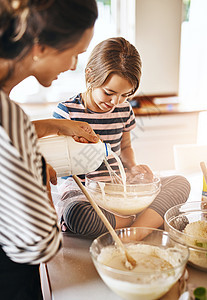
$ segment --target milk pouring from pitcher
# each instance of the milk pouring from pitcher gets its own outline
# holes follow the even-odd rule
[[[107,144],[100,141],[97,143],[84,143],[76,142],[72,137],[68,136],[52,136],[48,137],[39,139],[39,143],[40,151],[43,155],[48,163],[54,168],[58,176],[63,177],[61,176],[77,175],[84,174],[95,171],[102,163],[107,156],[111,154],[111,149],[110,144]]]

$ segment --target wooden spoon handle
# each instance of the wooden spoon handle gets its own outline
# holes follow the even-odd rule
[[[92,206],[103,222],[107,229],[108,229],[114,240],[123,250],[125,253],[125,248],[120,239],[119,238],[111,225],[101,210],[95,202],[91,197],[88,192],[84,185],[81,182],[79,178],[75,175],[73,175],[73,177],[75,181],[78,185],[86,197],[89,201]]]
[[[136,266],[136,261],[128,252],[121,241],[113,228],[101,210],[89,194],[87,190],[80,180],[76,175],[73,175],[73,177],[76,183],[77,183],[81,190],[89,201],[92,206],[101,219],[112,236],[114,240],[121,249],[125,255],[126,259],[126,261],[125,266],[129,269],[131,269]]]

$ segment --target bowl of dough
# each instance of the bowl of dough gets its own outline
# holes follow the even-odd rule
[[[189,247],[190,253],[189,259],[188,263],[194,267],[203,271],[207,271],[207,201],[196,201],[194,202],[188,202],[184,204],[178,205],[171,208],[165,213],[164,220],[164,226],[166,231],[177,241],[185,244]]]
[[[139,176],[139,180],[132,180],[127,177],[126,184],[124,184],[115,178],[106,172],[103,176],[99,174],[92,173],[86,174],[86,180],[85,185],[89,193],[99,206],[109,211],[118,215],[125,216],[136,214],[148,207],[159,193],[161,188],[160,178],[155,175],[149,180],[143,176]]]
[[[135,267],[131,269],[127,268],[125,256],[121,250],[116,244],[110,234],[106,233],[95,239],[90,246],[90,253],[94,264],[101,278],[109,288],[123,299],[150,300],[159,299],[169,291],[177,282],[181,277],[185,269],[189,254],[188,247],[173,240],[168,233],[162,230],[157,229],[138,227],[131,228],[118,229],[116,232],[130,255],[137,261]]]

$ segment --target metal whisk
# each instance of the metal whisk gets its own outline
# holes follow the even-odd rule
[[[111,183],[116,184],[124,184],[124,183],[120,175],[117,174],[110,165],[107,160],[108,159],[104,159],[104,162],[106,166],[109,173],[110,179],[111,179]]]

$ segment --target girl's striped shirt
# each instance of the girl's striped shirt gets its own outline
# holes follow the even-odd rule
[[[61,245],[62,238],[55,210],[51,205],[47,194],[46,183],[46,170],[44,158],[39,152],[37,144],[37,138],[34,126],[32,125],[27,116],[19,106],[13,102],[0,90],[0,233],[0,245],[8,257],[15,262],[20,263],[37,264],[48,261],[59,249]]]

